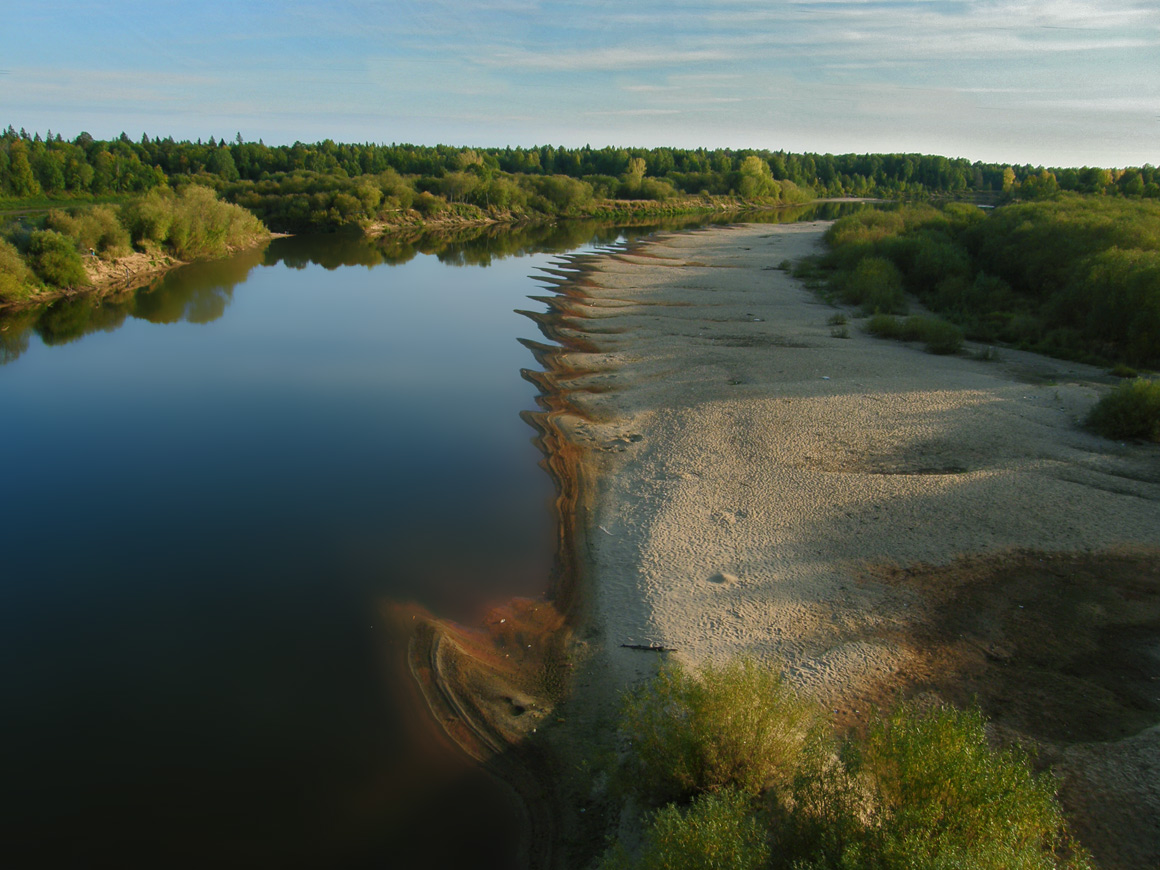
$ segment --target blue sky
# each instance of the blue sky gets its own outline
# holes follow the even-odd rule
[[[912,151],[1007,163],[1121,166],[1160,162],[1160,0],[801,0],[797,3],[750,0],[481,0],[299,2],[295,0],[64,2],[11,3],[0,24],[0,124],[73,136],[84,130],[104,139],[118,134],[261,139],[270,144],[323,140],[470,145],[602,145],[748,147],[823,152]]]

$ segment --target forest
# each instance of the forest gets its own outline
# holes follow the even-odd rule
[[[9,206],[117,199],[162,187],[177,188],[193,183],[213,189],[226,201],[244,206],[275,231],[334,230],[342,227],[439,220],[516,220],[559,215],[608,216],[702,210],[746,203],[792,204],[819,197],[968,197],[1045,199],[1062,191],[1160,199],[1160,175],[1153,166],[1119,169],[1010,166],[919,154],[804,154],[746,149],[504,147],[496,148],[324,142],[275,146],[235,139],[189,142],[143,135],[137,142],[125,134],[109,142],[82,133],[71,141],[51,132],[29,134],[9,126],[0,136],[0,202]]]

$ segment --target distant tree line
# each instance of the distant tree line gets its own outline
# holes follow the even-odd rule
[[[0,136],[0,197],[18,200],[113,197],[194,182],[216,189],[225,199],[247,207],[276,230],[327,229],[382,220],[528,216],[609,213],[608,202],[649,202],[660,205],[693,199],[734,198],[750,202],[797,203],[816,196],[869,196],[892,197],[985,194],[1006,198],[1043,199],[1064,191],[1160,198],[1160,173],[1152,166],[1124,169],[1009,166],[918,154],[802,154],[764,150],[584,147],[478,148],[335,142],[273,146],[236,139],[189,142],[144,135],[136,142],[124,134],[112,141],[96,140],[85,132],[68,142],[58,134],[32,135],[9,126]]]

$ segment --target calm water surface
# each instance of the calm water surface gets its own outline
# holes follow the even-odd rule
[[[5,711],[0,725],[6,842],[33,867],[116,863],[122,866],[505,866],[511,863],[514,818],[496,787],[468,765],[429,748],[433,738],[398,676],[399,651],[380,620],[384,601],[417,601],[443,616],[471,622],[496,600],[544,594],[551,563],[552,489],[519,411],[534,408],[535,389],[518,374],[535,363],[517,337],[543,338],[514,308],[541,308],[526,295],[546,292],[526,276],[558,252],[596,243],[593,230],[573,227],[568,237],[510,235],[463,244],[376,245],[342,237],[276,239],[267,250],[171,272],[156,288],[110,304],[62,303],[35,318],[1,324],[0,441],[6,461],[0,519],[0,661]]]

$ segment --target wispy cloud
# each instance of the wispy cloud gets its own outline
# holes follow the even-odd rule
[[[99,108],[111,117],[180,119],[188,134],[217,129],[222,116],[272,119],[265,129],[334,138],[342,128],[368,138],[428,141],[478,130],[514,141],[575,139],[666,143],[681,135],[726,144],[722,136],[786,148],[795,142],[809,149],[932,148],[978,153],[1013,142],[1033,155],[1044,149],[1105,147],[1136,156],[1107,159],[1107,163],[1155,161],[1157,100],[1160,96],[1160,3],[1151,0],[636,0],[631,3],[588,0],[286,0],[272,18],[266,0],[207,0],[181,9],[140,0],[106,0],[98,17],[81,0],[62,0],[49,4],[20,4],[5,16],[0,45],[5,70],[4,103],[14,122],[61,128]],[[51,31],[68,66],[46,67],[40,36]]]
[[[624,110],[593,110],[582,113],[588,117],[620,117],[653,116],[674,115],[681,114],[681,110],[677,109],[628,109]]]
[[[485,65],[527,70],[571,72],[624,70],[646,68],[672,68],[690,64],[719,62],[731,59],[730,55],[722,49],[704,48],[693,48],[672,52],[634,45],[602,47],[585,50],[568,50],[498,49],[484,54],[478,61]]]

